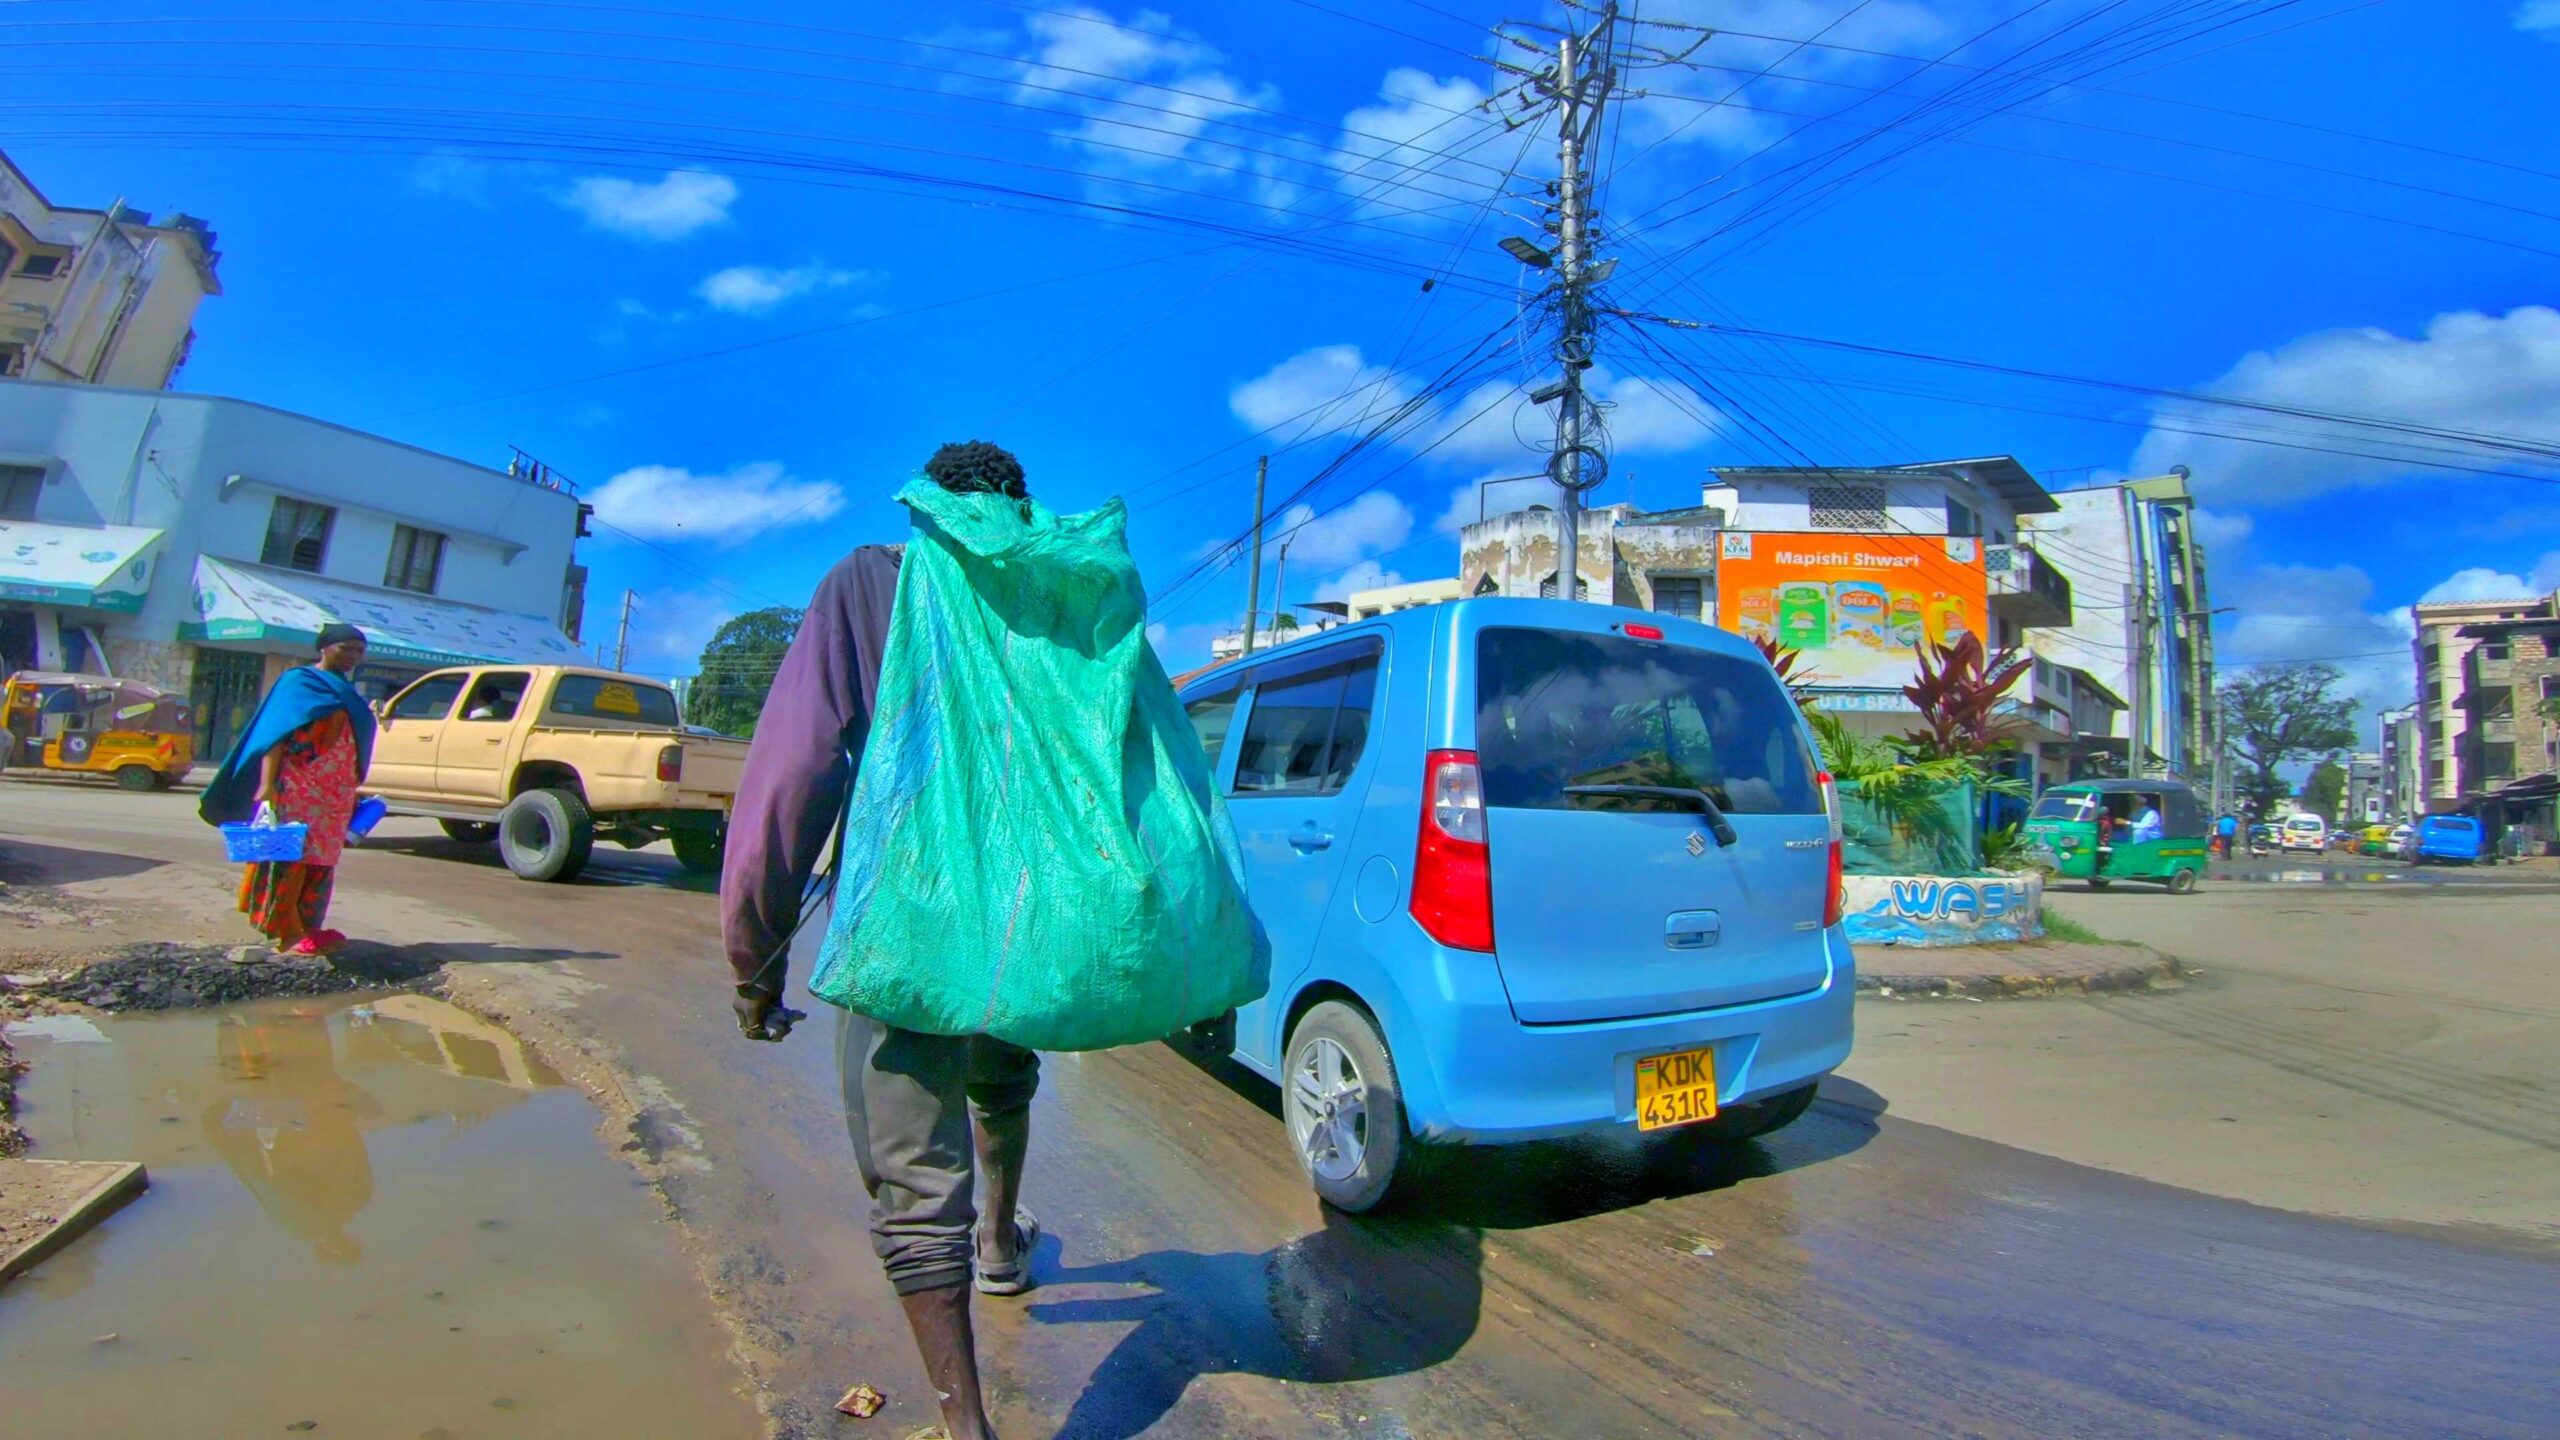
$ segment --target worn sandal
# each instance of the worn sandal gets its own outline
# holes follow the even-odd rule
[[[1030,1272],[1031,1254],[1040,1233],[1038,1222],[1028,1209],[1018,1207],[1015,1225],[1016,1245],[1014,1257],[1009,1263],[999,1266],[989,1266],[982,1261],[977,1262],[974,1280],[975,1289],[980,1293],[995,1296],[1016,1296],[1031,1290],[1035,1284]]]

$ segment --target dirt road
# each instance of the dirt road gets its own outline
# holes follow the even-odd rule
[[[982,1312],[1000,1420],[1015,1436],[1684,1436],[2537,1434],[2560,1401],[2560,1261],[2512,1246],[2307,1217],[2165,1186],[1915,1122],[1905,1083],[1871,1071],[1779,1138],[1717,1158],[1682,1162],[1661,1147],[1590,1143],[1463,1156],[1398,1216],[1353,1220],[1321,1212],[1292,1168],[1268,1086],[1149,1047],[1048,1062],[1028,1191],[1046,1226],[1033,1296]],[[924,1423],[923,1383],[869,1250],[834,1097],[830,1029],[820,1020],[778,1048],[739,1041],[726,1014],[710,901],[659,856],[605,852],[585,884],[529,886],[443,840],[412,837],[354,854],[340,886],[348,929],[457,940],[456,990],[549,1013],[634,1077],[641,1154],[681,1215],[779,1434],[837,1434],[827,1403],[852,1381],[877,1383],[897,1401],[886,1435]],[[0,789],[0,846],[52,845],[75,867],[120,868],[82,854],[111,851],[150,865],[71,890],[221,888],[181,800],[108,794],[32,807]],[[1866,1006],[1863,1024],[1899,1024],[1907,1010]]]

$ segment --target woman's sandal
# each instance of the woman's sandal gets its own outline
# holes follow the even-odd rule
[[[1017,1244],[1011,1262],[993,1267],[982,1260],[975,1262],[974,1288],[980,1293],[995,1296],[1016,1296],[1031,1290],[1035,1284],[1030,1272],[1031,1255],[1040,1231],[1037,1221],[1027,1208],[1017,1208],[1015,1230]]]

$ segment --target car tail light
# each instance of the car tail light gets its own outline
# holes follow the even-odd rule
[[[1845,913],[1844,848],[1844,824],[1835,780],[1827,771],[1816,775],[1829,824],[1825,910],[1822,923],[1826,929],[1842,923]]]
[[[681,745],[667,745],[659,752],[657,764],[657,777],[661,782],[674,783],[681,781],[684,753]]]
[[[1650,641],[1662,641],[1665,637],[1665,632],[1658,626],[1640,623],[1625,623],[1620,628],[1622,633],[1631,638]]]
[[[1489,854],[1485,809],[1477,755],[1470,751],[1436,750],[1426,756],[1422,812],[1409,908],[1416,921],[1432,939],[1453,948],[1490,952],[1493,948]]]

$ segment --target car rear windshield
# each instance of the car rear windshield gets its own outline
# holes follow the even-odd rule
[[[560,677],[548,710],[555,716],[669,728],[679,725],[678,710],[673,693],[663,687],[600,676],[571,674]]]
[[[2285,823],[2286,829],[2305,831],[2321,829],[2325,828],[2325,822],[2316,817],[2296,816],[2288,819]]]
[[[1736,814],[1820,814],[1823,805],[1795,707],[1764,662],[1614,636],[1520,628],[1492,628],[1478,637],[1476,735],[1486,804],[1507,808],[1677,811],[1697,808],[1677,796],[1567,794],[1567,786],[1640,786],[1703,790],[1725,811]]]
[[[2439,829],[2460,831],[2468,833],[2478,831],[2478,822],[2466,817],[2443,817],[2430,820],[2428,823]]]

